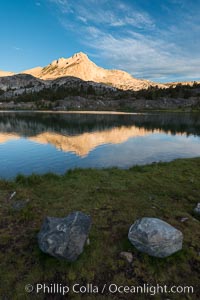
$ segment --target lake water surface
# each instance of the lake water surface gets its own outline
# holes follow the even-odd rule
[[[0,177],[5,178],[11,178],[20,173],[25,174],[54,172],[60,174],[64,174],[67,170],[75,168],[103,168],[115,166],[121,168],[128,168],[137,164],[143,164],[161,161],[169,161],[178,158],[196,157],[200,155],[200,115],[187,113],[164,113],[142,114],[111,114],[67,113],[0,112]]]

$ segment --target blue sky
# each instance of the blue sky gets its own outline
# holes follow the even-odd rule
[[[79,51],[87,53],[90,59],[102,67],[118,69],[122,69],[139,78],[143,78],[161,82],[179,80],[200,80],[200,0],[134,0],[48,0],[22,0],[14,1],[8,0],[0,2],[0,34],[1,38],[0,53],[0,69],[18,72],[38,65],[43,66],[60,57],[68,57]]]

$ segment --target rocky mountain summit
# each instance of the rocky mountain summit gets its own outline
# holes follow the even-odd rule
[[[23,72],[45,80],[50,80],[66,76],[71,76],[79,78],[85,81],[90,81],[107,84],[120,89],[127,90],[138,90],[146,88],[150,86],[154,86],[159,84],[147,80],[137,79],[133,77],[128,73],[124,71],[118,70],[110,70],[102,68],[98,66],[90,60],[86,54],[81,52],[75,54],[71,57],[66,59],[64,58],[60,58],[57,60],[55,60],[44,68],[39,67],[25,71]]]
[[[119,70],[110,70],[102,68],[98,66],[90,60],[86,54],[81,52],[75,54],[69,58],[62,58],[55,60],[45,67],[38,67],[16,74],[0,71],[0,109],[31,109],[78,110],[84,109],[95,110],[127,110],[172,109],[182,108],[187,109],[200,109],[200,84],[195,82],[160,84],[146,80],[139,79],[135,78],[126,72]]]
[[[128,73],[124,71],[118,70],[110,70],[102,68],[98,66],[90,60],[86,54],[81,52],[75,54],[69,58],[60,58],[57,60],[55,60],[48,65],[44,67],[38,67],[20,72],[23,74],[28,74],[40,79],[45,80],[54,80],[62,77],[66,77],[70,76],[75,77],[81,79],[85,81],[93,81],[93,82],[106,84],[119,89],[126,90],[135,90],[135,91],[149,88],[149,87],[158,85],[160,87],[164,87],[164,85],[156,83],[146,80],[138,79],[133,77]],[[5,76],[13,75],[12,73],[10,74],[4,75],[0,73],[0,77]]]
[[[105,69],[96,65],[95,63],[91,61],[85,53],[79,52],[68,58],[60,58],[51,62],[51,63],[44,67],[39,66],[31,69],[25,70],[17,74],[12,72],[8,72],[0,70],[0,78],[10,76],[22,74],[26,74],[31,75],[39,79],[46,81],[50,81],[64,77],[74,77],[78,79],[82,79],[84,81],[89,81],[102,84],[102,83],[122,90],[128,90],[137,91],[154,87],[162,88],[175,87],[181,83],[186,85],[192,86],[195,81],[179,82],[172,82],[164,84],[154,82],[147,80],[134,78],[133,76],[126,72],[121,70],[115,70]],[[200,81],[196,82],[200,84]]]

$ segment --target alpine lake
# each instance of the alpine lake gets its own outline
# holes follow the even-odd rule
[[[19,174],[25,175],[50,173],[63,174],[71,169],[80,168],[103,168],[116,167],[125,169],[135,165],[140,165],[149,164],[160,161],[165,162],[180,158],[190,158],[200,156],[200,115],[197,113],[151,113],[133,114],[129,113],[83,112],[3,112],[0,112],[0,178],[10,179],[14,178]]]

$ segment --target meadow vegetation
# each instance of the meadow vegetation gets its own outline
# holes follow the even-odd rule
[[[194,295],[156,295],[153,299],[199,299],[200,295],[199,287],[200,277],[200,218],[192,212],[200,198],[200,158],[192,159],[177,160],[169,163],[159,163],[143,166],[136,166],[126,170],[121,170],[116,168],[106,169],[77,169],[60,176],[53,174],[24,176],[20,175],[13,181],[0,180],[0,286],[0,299],[64,299],[58,296],[27,294],[24,289],[26,284],[47,283],[61,283],[66,284],[83,283],[92,283],[100,286],[111,282],[121,285],[140,285],[147,283],[154,285],[158,284],[175,285],[192,285],[195,291]],[[84,212],[92,216],[93,223],[90,234],[90,243],[76,262],[72,263],[60,261],[41,252],[37,243],[37,234],[43,221],[46,216],[63,217],[76,210]],[[183,250],[165,259],[154,258],[139,252],[129,243],[127,236],[130,225],[137,219],[145,216],[150,217],[157,217],[169,223],[183,232],[184,238]],[[132,296],[106,295],[95,295],[95,299],[151,299],[149,295]],[[126,260],[120,258],[120,251],[130,251],[133,255],[133,263],[129,264]],[[16,210],[14,204],[25,199],[30,199],[22,209]],[[67,299],[80,299],[81,295],[70,294]],[[93,295],[85,295],[82,299],[94,299]],[[9,196],[16,192],[11,200]]]

